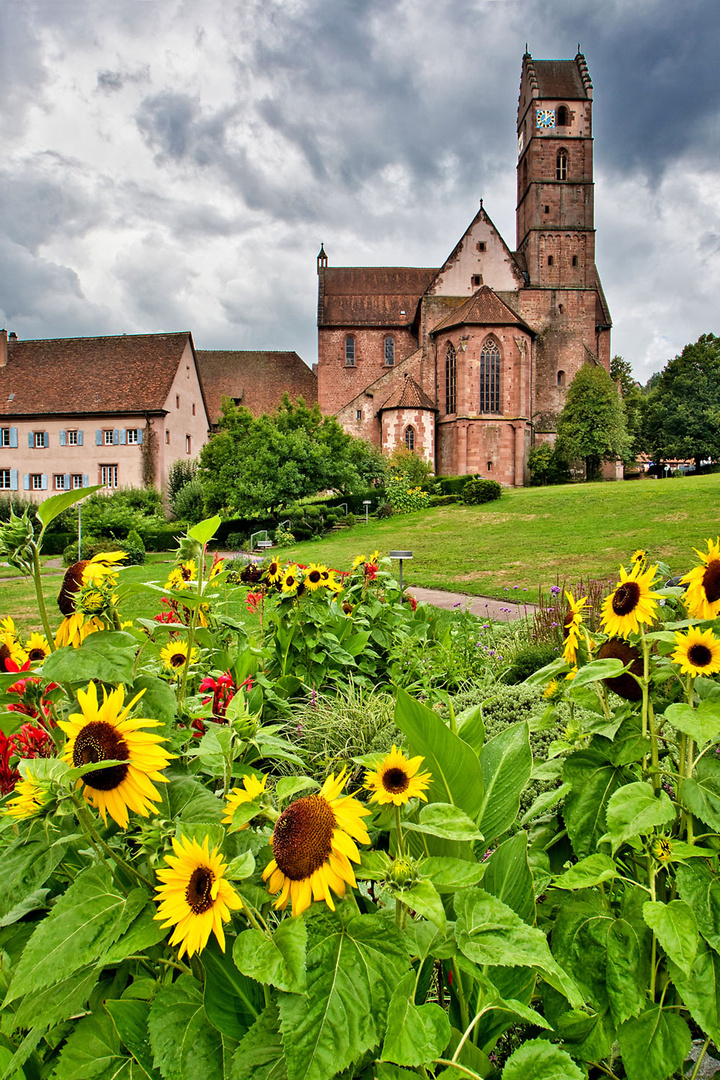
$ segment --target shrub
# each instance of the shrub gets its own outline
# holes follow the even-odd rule
[[[380,504],[377,509],[376,515],[378,519],[385,519],[393,516],[394,512],[394,509],[390,502],[385,501]]]
[[[296,539],[294,535],[284,523],[282,523],[275,529],[275,542],[278,547],[290,547],[295,545]]]
[[[480,479],[474,479],[467,482],[462,490],[462,499],[465,504],[470,505],[477,505],[496,500],[500,498],[502,491],[500,484],[494,480]]]
[[[342,520],[342,522],[347,528],[351,528],[355,527],[356,523],[356,516],[352,513],[347,513]]]
[[[428,501],[428,506],[433,507],[460,503],[462,500],[460,494],[449,494],[445,495],[430,495]]]
[[[465,485],[470,478],[477,478],[476,474],[472,477],[465,475],[454,477],[439,477],[437,481],[440,490],[440,494],[445,495],[456,495],[460,496]]]
[[[136,530],[131,530],[126,539],[120,545],[120,549],[126,551],[128,558],[126,564],[143,565],[146,557],[146,549],[142,539]]]
[[[296,732],[293,739],[299,752],[310,766],[324,771],[357,756],[375,752],[384,753],[400,741],[394,722],[394,697],[385,690],[367,690],[351,682],[331,698],[313,692],[309,700],[293,709],[293,719]]]
[[[177,539],[183,530],[183,522],[176,522],[170,525],[153,527],[141,522],[137,530],[143,540],[147,551],[154,552],[161,552],[173,550],[177,547]]]
[[[418,486],[411,486],[410,482],[405,474],[393,474],[389,472],[386,478],[386,491],[388,500],[395,512],[406,513],[427,508],[429,496]]]
[[[518,684],[523,682],[532,674],[556,658],[558,654],[556,648],[551,645],[539,643],[528,645],[520,649],[515,655],[508,670],[505,674],[504,681],[509,684]]]
[[[195,524],[203,519],[204,507],[203,488],[199,479],[193,479],[180,488],[175,495],[172,505],[173,511],[178,518]]]
[[[419,454],[403,446],[397,446],[389,458],[389,468],[386,478],[396,472],[406,476],[411,485],[425,485],[433,475],[433,469],[431,464]]]
[[[241,550],[248,541],[249,537],[245,534],[240,532],[232,532],[226,537],[224,546],[229,550],[234,551]]]
[[[168,502],[172,510],[179,517],[183,516],[176,510],[175,503],[176,497],[187,484],[197,479],[198,465],[196,461],[184,459],[179,459],[171,464],[169,469],[166,490]]]
[[[568,462],[556,452],[555,448],[550,443],[543,443],[531,449],[528,456],[528,469],[531,475],[531,485],[540,485],[566,483],[570,478]]]

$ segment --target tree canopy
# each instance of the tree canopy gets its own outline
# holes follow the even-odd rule
[[[720,338],[711,333],[701,336],[696,343],[686,345],[681,354],[670,360],[660,374],[645,404],[643,423],[643,436],[646,447],[656,460],[665,460],[669,458],[694,459],[698,465],[702,459],[720,459]]]
[[[377,449],[345,432],[334,417],[323,417],[318,406],[308,407],[301,397],[294,404],[286,394],[276,414],[254,417],[248,409],[235,407],[229,399],[224,399],[218,432],[203,448],[200,458],[200,473],[208,512],[224,511],[250,515],[268,510],[277,510],[291,502],[324,490],[349,491],[369,484],[381,468]]]
[[[570,461],[580,459],[584,460],[587,480],[597,478],[602,460],[617,460],[626,456],[629,446],[623,406],[616,385],[603,367],[586,364],[579,369],[569,389],[565,406],[558,420],[556,448],[559,454]]]

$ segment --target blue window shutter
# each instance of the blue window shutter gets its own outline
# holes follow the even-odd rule
[[[88,474],[84,474],[83,477],[83,487],[88,487],[89,485],[89,478]]]
[[[44,447],[47,448],[50,446],[49,437],[49,432],[45,431],[43,434]]]
[[[143,431],[142,429],[138,429],[138,444],[142,445],[143,441]]]
[[[71,488],[71,474],[65,474],[65,489],[68,490]]]
[[[77,445],[82,446],[83,444],[83,431],[79,430],[77,434]]]
[[[61,430],[59,434],[59,440],[60,446],[66,446],[66,430]]]
[[[10,489],[14,491],[18,491],[18,473],[17,469],[11,469]]]
[[[127,440],[126,439],[126,429],[120,429],[119,436],[119,441],[121,445],[125,445]]]
[[[98,429],[96,429],[96,445],[102,445],[102,430]]]
[[[119,431],[118,429],[114,429],[113,432],[113,443],[114,445],[118,445],[120,440]]]
[[[16,427],[10,427],[10,448],[18,448],[18,432]]]
[[[23,486],[24,490],[30,490],[30,479],[29,474],[23,474]]]
[[[29,448],[34,448],[35,443],[34,442],[34,433],[29,431],[28,436],[28,444]]]
[[[47,480],[47,476],[46,474],[42,474],[41,479],[41,489],[43,490],[47,490],[48,485]]]

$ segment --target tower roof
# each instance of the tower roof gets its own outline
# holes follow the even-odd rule
[[[440,331],[463,325],[500,325],[504,326],[513,325],[520,327],[528,332],[533,333],[529,326],[505,304],[493,291],[489,286],[483,286],[458,308],[446,316],[430,331],[433,335]]]
[[[412,376],[406,375],[401,384],[379,408],[378,412],[393,409],[407,408],[412,409],[424,409],[437,411],[435,403],[422,389]]]
[[[580,53],[572,60],[535,60],[527,53],[524,58],[531,86],[537,92],[536,96],[543,99],[584,100],[592,97],[592,86],[584,56]]]

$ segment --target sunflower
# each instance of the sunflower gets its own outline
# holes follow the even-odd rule
[[[164,587],[167,589],[174,589],[180,591],[185,590],[190,588],[190,583],[197,580],[197,564],[193,559],[182,562],[171,570]]]
[[[80,647],[86,638],[91,634],[105,629],[105,624],[101,619],[95,616],[87,618],[83,612],[77,611],[64,618],[56,634],[55,642],[57,646],[71,645],[76,648]]]
[[[274,583],[280,580],[282,573],[282,567],[280,562],[277,558],[273,558],[265,571],[265,576],[270,583]]]
[[[228,795],[226,804],[225,813],[222,820],[224,824],[232,825],[234,812],[240,804],[252,802],[266,790],[267,776],[260,778],[250,774],[243,777],[243,787],[233,789]],[[248,827],[247,823],[238,827],[243,830]]]
[[[602,608],[602,617],[603,629],[611,636],[627,637],[631,633],[639,633],[642,624],[651,624],[656,617],[657,607],[656,600],[660,594],[650,589],[658,571],[656,564],[645,569],[645,564],[639,562],[634,564],[629,574],[624,567],[620,567],[620,580],[614,591],[604,600]]]
[[[568,602],[568,610],[563,623],[563,634],[565,641],[563,652],[563,658],[568,665],[572,666],[577,664],[577,649],[579,637],[579,629],[583,621],[582,614],[587,604],[587,596],[575,601],[571,592],[566,590],[565,594]]]
[[[417,773],[425,758],[418,756],[408,759],[393,745],[391,752],[387,754],[376,770],[366,773],[364,787],[374,792],[370,798],[380,804],[392,803],[397,806],[407,803],[409,799],[417,796],[427,802],[424,792],[432,778],[429,772]]]
[[[364,565],[366,558],[364,554],[356,556],[351,566],[351,570],[357,569],[360,565]]]
[[[224,876],[227,867],[216,846],[210,852],[208,836],[204,838],[202,846],[194,839],[182,835],[181,839],[171,838],[175,856],[166,856],[167,869],[157,870],[157,876],[164,884],[156,886],[158,910],[154,918],[162,922],[163,928],[175,926],[169,944],[180,946],[178,956],[180,960],[186,951],[189,957],[204,950],[212,931],[224,953],[225,939],[222,923],[230,921],[230,910],[242,908],[242,902],[234,889]]]
[[[127,558],[127,553],[123,551],[116,551],[96,554],[84,566],[82,572],[83,584],[93,583],[97,584],[113,574],[119,567],[115,565]]]
[[[698,675],[710,675],[720,671],[720,640],[714,637],[711,630],[701,631],[695,627],[691,627],[686,634],[675,632],[676,649],[671,658],[673,662],[680,664],[681,674]]]
[[[617,676],[607,678],[603,680],[604,684],[617,695],[628,701],[640,701],[642,697],[642,689],[633,675],[639,678],[643,676],[643,663],[641,655],[638,649],[619,638],[612,638],[602,644],[598,653],[598,659],[613,658],[620,659],[625,666],[629,665],[629,671]]]
[[[686,605],[689,613],[693,618],[706,619],[715,618],[720,612],[720,537],[713,543],[711,539],[707,539],[708,553],[704,554],[697,549],[694,549],[704,565],[697,566],[681,579],[681,584],[687,584]]]
[[[367,561],[372,564],[376,564],[379,559],[379,549],[376,549],[369,557]]]
[[[643,564],[647,561],[647,557],[648,553],[645,549],[636,549],[631,556],[631,560],[632,564],[638,563]]]
[[[225,557],[215,558],[215,559],[212,565],[208,576],[208,580],[211,580],[223,572],[225,568]]]
[[[280,893],[274,907],[283,910],[291,899],[293,915],[300,915],[314,900],[324,901],[334,911],[330,888],[340,897],[345,895],[346,883],[355,887],[356,883],[350,860],[360,863],[360,856],[355,841],[367,844],[370,840],[362,819],[371,812],[352,796],[340,796],[347,775],[344,769],[336,778],[331,773],[318,793],[295,800],[281,814],[275,826],[272,839],[273,858],[263,872],[263,880],[267,880],[270,894]]]
[[[4,813],[19,820],[33,817],[40,811],[47,800],[47,794],[44,788],[37,783],[30,772],[28,771],[26,778],[17,781],[14,790],[14,795],[4,808]]]
[[[328,575],[327,567],[321,564],[311,564],[309,567],[304,579],[304,583],[309,590],[314,591],[318,589],[324,585],[326,578],[322,575]]]
[[[1,619],[0,620],[0,633],[10,635],[14,638],[17,638],[17,633],[14,621],[10,615]]]
[[[49,645],[45,636],[33,631],[25,645],[25,652],[32,663],[41,662],[49,655],[50,651]]]
[[[289,564],[286,568],[281,581],[282,592],[286,594],[291,594],[297,591],[299,584],[299,580],[297,574],[297,564]]]
[[[157,809],[152,805],[162,797],[152,782],[167,782],[160,773],[174,756],[158,744],[168,740],[141,728],[161,726],[161,721],[143,718],[131,718],[129,714],[143,694],[144,689],[124,707],[124,690],[121,686],[108,693],[103,686],[103,701],[99,705],[96,684],[91,682],[86,691],[78,690],[77,697],[81,712],[68,715],[67,721],[57,721],[69,739],[62,758],[74,767],[116,759],[120,764],[84,774],[78,781],[78,787],[83,789],[84,798],[99,811],[107,824],[107,812],[124,830],[128,824],[128,808],[144,816]]]
[[[186,663],[188,655],[188,642],[181,640],[171,642],[160,651],[160,658],[168,669],[174,672],[180,672]],[[190,653],[190,664],[196,663],[200,655],[199,650],[193,647]]]

